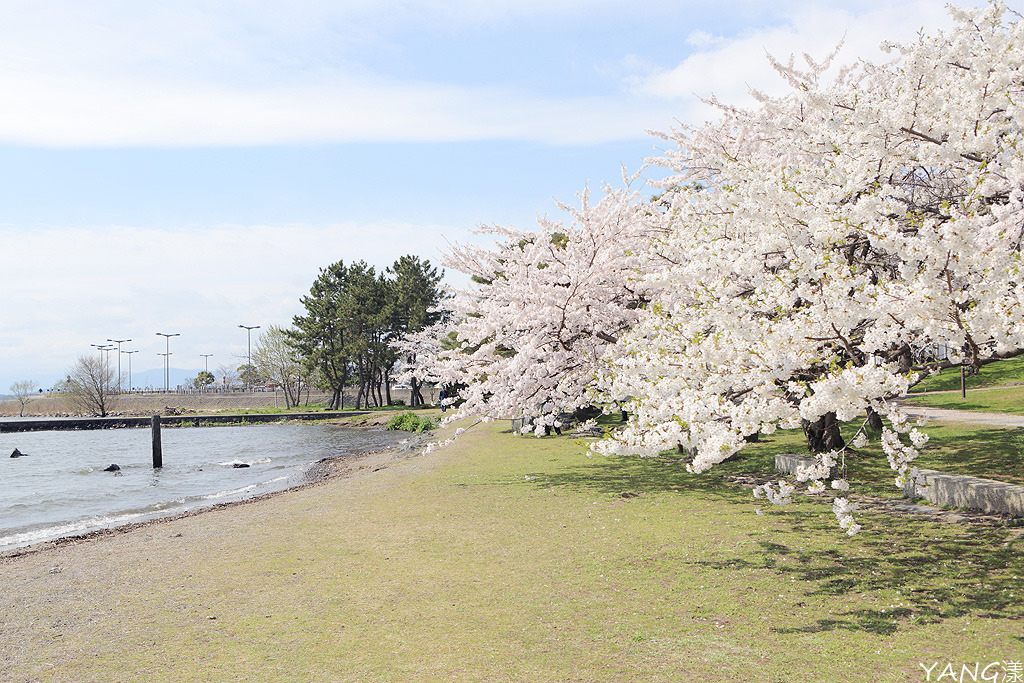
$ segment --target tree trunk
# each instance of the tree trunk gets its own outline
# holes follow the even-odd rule
[[[867,409],[867,419],[869,432],[874,435],[880,434],[883,428],[883,424],[881,416],[875,411],[869,407]]]
[[[424,404],[424,400],[420,391],[420,386],[416,377],[412,377],[410,384],[410,407],[416,407]]]
[[[844,447],[845,443],[840,432],[840,425],[834,413],[827,413],[813,422],[802,420],[802,426],[806,439],[809,451],[813,454],[817,454],[832,451],[838,451]]]

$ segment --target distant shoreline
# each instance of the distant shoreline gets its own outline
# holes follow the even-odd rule
[[[284,391],[270,392],[195,393],[163,393],[127,394],[117,397],[111,413],[118,416],[150,416],[154,414],[197,414],[250,409],[285,408]],[[63,396],[45,394],[38,396],[32,396],[25,407],[24,417],[78,417]],[[328,403],[331,395],[324,392],[311,392],[308,399],[305,394],[297,409],[301,410],[307,405]],[[0,403],[0,417],[18,417],[21,408],[16,400],[8,400]],[[409,391],[392,389],[392,398],[408,403]],[[347,391],[346,402],[354,402],[354,397]]]

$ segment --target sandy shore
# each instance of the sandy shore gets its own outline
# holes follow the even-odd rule
[[[134,628],[157,621],[167,623],[166,610],[179,610],[184,621],[212,625],[228,611],[238,616],[259,608],[247,600],[255,595],[226,599],[221,593],[234,591],[234,581],[245,582],[239,567],[252,568],[280,554],[307,554],[326,520],[344,517],[344,511],[354,505],[366,505],[391,485],[392,480],[434,467],[439,455],[419,456],[424,440],[415,436],[396,448],[319,461],[313,481],[287,490],[178,515],[16,549],[0,555],[0,615],[0,681],[69,680],[154,680],[126,671],[109,678],[110,673],[93,674],[88,662],[95,657],[114,656],[128,635],[121,625],[129,620]],[[379,414],[360,419],[361,425],[374,426],[387,417]],[[151,645],[158,646],[159,633],[146,635]],[[330,552],[328,548],[318,547],[316,553]]]

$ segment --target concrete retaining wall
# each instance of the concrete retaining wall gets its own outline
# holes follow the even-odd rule
[[[967,476],[950,474],[932,470],[920,470],[930,488],[927,492],[917,492],[913,483],[908,483],[905,487],[905,495],[911,498],[920,497],[938,506],[975,509],[990,513],[1004,514],[1015,517],[1024,517],[1024,486],[1004,483],[999,481]],[[799,466],[811,466],[814,462],[814,458],[795,454],[777,454],[775,458],[775,466],[778,471],[791,474],[795,474]]]

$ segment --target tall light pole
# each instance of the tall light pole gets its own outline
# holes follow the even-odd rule
[[[169,356],[171,355],[169,351],[169,340],[171,337],[180,336],[180,333],[159,333],[158,331],[157,336],[164,336],[166,339],[166,353],[157,355],[163,355],[165,359],[165,393],[169,393]]]
[[[248,326],[239,324],[239,327],[247,330],[248,342],[248,348],[247,379],[247,390],[251,392],[252,365],[251,362],[251,332],[254,328],[259,330],[260,326]]]
[[[118,354],[118,394],[122,394],[121,385],[121,367],[120,363],[121,347],[121,343],[133,341],[130,339],[118,340],[112,339],[108,339],[107,342],[113,342],[117,344]]]
[[[169,357],[172,353],[168,352],[166,353],[159,353],[157,354],[164,357],[165,375],[165,394],[169,392],[168,386],[169,366]]]
[[[92,344],[91,345],[99,350],[101,363],[101,371],[99,374],[99,389],[101,393],[106,394],[107,392],[107,387],[105,386],[106,378],[106,369],[108,364],[108,360],[104,353],[113,349],[114,347],[110,345],[100,344],[102,345]]]
[[[128,360],[129,364],[129,393],[132,393],[133,388],[132,385],[132,365],[131,354],[138,353],[138,350],[133,350],[129,351],[127,350],[123,352],[129,356]]]
[[[107,357],[103,354],[113,349],[113,346],[103,344],[99,345],[95,344],[90,344],[90,346],[97,348],[100,354],[101,363],[105,366],[107,362]]]
[[[205,372],[209,375],[208,366],[208,358],[214,354],[198,354],[202,357],[204,357],[205,365]],[[204,384],[202,390],[204,394],[206,391],[206,384]]]

